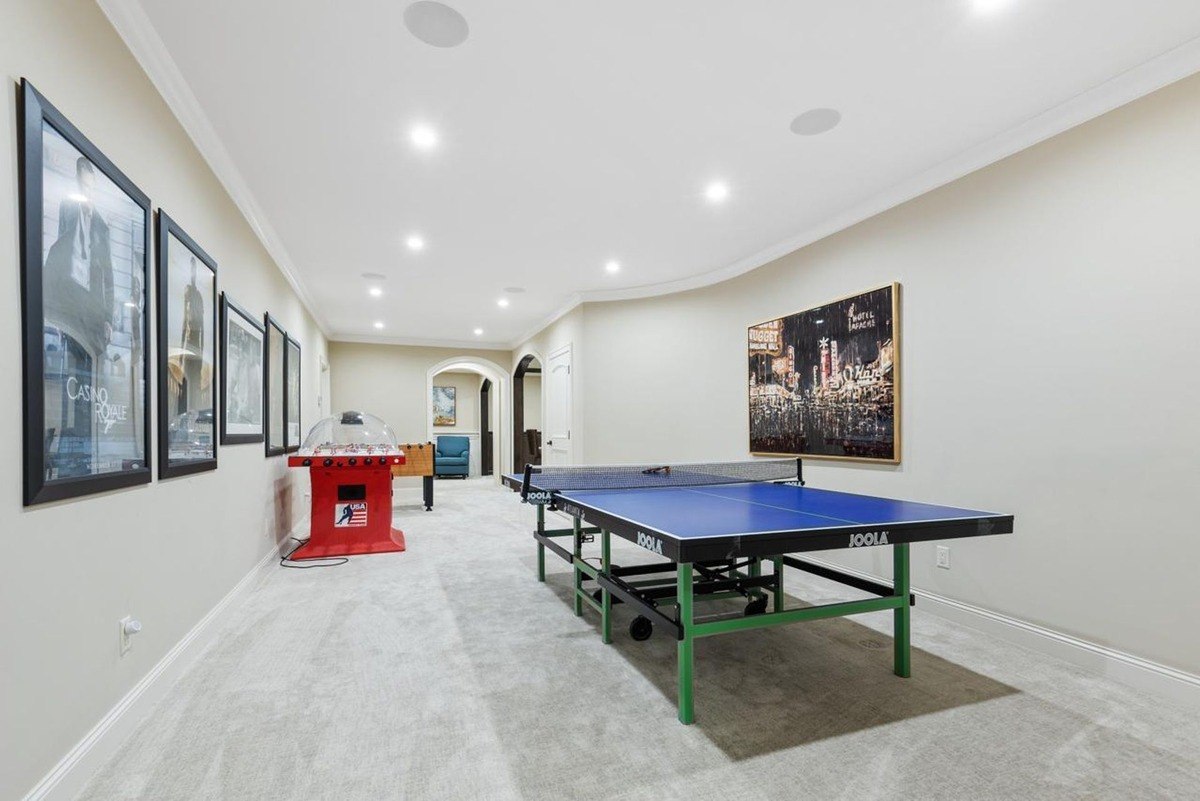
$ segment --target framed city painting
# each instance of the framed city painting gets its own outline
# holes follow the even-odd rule
[[[434,386],[432,390],[433,422],[435,426],[456,426],[456,386]]]
[[[265,350],[264,367],[265,450],[267,457],[286,453],[286,332],[268,312],[265,317],[266,346]]]
[[[301,349],[299,343],[287,335],[285,353],[286,387],[285,391],[286,403],[286,430],[285,451],[290,452],[298,451],[301,444],[301,384],[300,380],[301,362]]]
[[[222,445],[264,442],[264,359],[265,327],[222,292],[221,319],[221,359],[219,372],[220,392],[220,441]]]
[[[894,283],[783,317],[748,327],[749,450],[756,455],[796,455],[807,457],[896,463],[900,462],[899,395],[900,384],[898,307],[900,284]]]
[[[217,266],[214,260],[160,208],[157,214],[157,311],[158,427],[159,477],[168,478],[216,469],[217,465],[216,385],[217,373],[216,344],[218,312]]]
[[[147,384],[149,371],[148,280],[150,201],[115,165],[28,82],[22,79],[20,94],[20,155],[23,360],[24,504],[30,505],[146,483],[151,479],[150,429]]]

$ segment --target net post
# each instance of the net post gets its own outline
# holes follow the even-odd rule
[[[797,479],[799,486],[804,486],[805,482],[803,476],[803,461],[801,457],[796,457]]]
[[[531,484],[532,464],[527,463],[524,469],[523,474],[521,493],[522,501],[526,501]]]

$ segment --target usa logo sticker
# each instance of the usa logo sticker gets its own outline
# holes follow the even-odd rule
[[[335,504],[334,517],[334,527],[366,527],[368,519],[367,502],[353,502]]]

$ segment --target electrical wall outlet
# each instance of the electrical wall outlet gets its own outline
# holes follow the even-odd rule
[[[123,657],[131,650],[132,644],[132,636],[141,631],[142,625],[140,621],[135,619],[131,616],[126,616],[119,621],[119,654]]]
[[[950,569],[951,565],[950,558],[950,550],[949,546],[942,546],[940,545],[936,547],[936,566],[940,568]]]

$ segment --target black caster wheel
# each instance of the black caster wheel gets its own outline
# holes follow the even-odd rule
[[[746,606],[744,612],[744,616],[752,616],[762,614],[766,611],[768,600],[767,596],[759,596],[749,601]]]
[[[629,633],[632,639],[636,641],[644,641],[649,639],[653,633],[653,624],[649,619],[643,616],[637,616],[631,623],[629,629]]]

